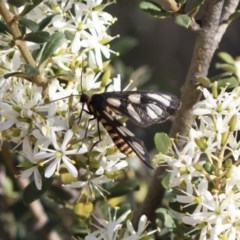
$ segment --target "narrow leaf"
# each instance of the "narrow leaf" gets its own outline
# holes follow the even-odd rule
[[[218,83],[218,87],[219,89],[227,87],[228,89],[232,89],[238,87],[239,85],[239,81],[236,77],[232,76],[233,77],[224,78],[219,80]]]
[[[139,189],[139,182],[135,179],[127,179],[129,180],[124,180],[118,183],[114,184],[115,185],[110,188],[112,189],[105,189],[111,194],[107,197],[110,198],[117,197],[128,194],[128,193],[132,193],[134,191]]]
[[[229,25],[233,20],[237,20],[235,19],[239,18],[240,14],[240,10],[239,9],[237,10],[232,14],[231,15],[227,21],[226,21]]]
[[[226,52],[219,52],[218,55],[219,58],[225,62],[229,64],[230,64],[234,65],[235,63],[235,61],[231,55]]]
[[[154,17],[161,18],[165,18],[170,16],[173,15],[169,12],[164,11],[158,4],[152,2],[144,1],[140,3],[139,7],[144,11],[150,14]]]
[[[42,30],[51,23],[53,17],[57,15],[55,14],[51,14],[53,15],[50,15],[44,18],[39,24],[39,30]]]
[[[37,43],[44,43],[49,41],[50,40],[50,36],[49,32],[46,32],[41,31],[37,32],[29,33],[24,36],[24,40],[27,41]]]
[[[26,0],[8,0],[8,2],[7,0],[8,4],[10,4],[18,8],[24,5],[25,3],[26,5]]]
[[[112,50],[118,52],[120,52],[122,57],[125,53],[129,53],[132,49],[138,45],[138,42],[136,38],[130,37],[124,37],[120,39],[115,41],[114,42],[112,45]]]
[[[31,20],[25,18],[21,18],[20,20],[19,18],[19,23],[26,28],[30,29],[32,32],[35,32],[39,30],[39,27],[37,23]]]
[[[152,2],[144,1],[143,0],[140,4],[140,8],[145,11],[151,13],[158,13],[162,11],[161,7],[157,4]]]
[[[56,50],[56,49],[62,45],[65,39],[65,37],[63,33],[57,32],[59,33],[54,33],[50,38],[50,39],[46,45],[44,47],[41,58],[39,62],[39,66],[53,54]]]
[[[7,25],[1,21],[0,22],[0,33],[4,34],[8,34],[9,32]]]
[[[26,6],[25,4],[25,7],[21,13],[20,15],[23,16],[27,14],[28,13],[37,6],[41,3],[42,3],[42,0],[31,0],[33,1],[29,1],[26,5],[26,1],[25,2]]]
[[[190,10],[188,11],[187,15],[191,17],[195,17],[199,10],[201,6],[205,0],[196,0],[192,3],[194,4],[192,5]]]

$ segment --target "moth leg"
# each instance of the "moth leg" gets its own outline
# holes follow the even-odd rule
[[[98,136],[99,140],[94,143],[91,148],[90,151],[91,152],[94,147],[100,142],[102,141],[101,135],[100,132],[100,124],[99,126],[100,122],[101,121],[97,120],[97,126]]]
[[[77,116],[78,122],[77,123],[79,124],[81,120],[83,112],[85,112],[90,115],[91,115],[91,112],[87,111],[89,110],[84,109],[84,105],[85,105],[83,102],[82,107],[82,108],[78,117]],[[94,119],[94,118],[90,119],[87,121]]]
[[[81,148],[87,137],[88,130],[90,122],[91,121],[95,119],[93,116],[92,118],[88,119],[87,124],[86,126],[84,135],[82,139],[82,143],[80,144],[79,149]],[[80,120],[82,118],[79,118],[79,122]],[[91,149],[92,151],[92,148]]]
[[[100,128],[99,121],[97,121],[97,126],[98,136],[99,140],[94,143],[93,144],[90,149],[89,152],[91,152],[96,145],[103,140],[102,139],[100,132]],[[81,147],[85,140],[86,140],[88,131],[89,125],[91,121],[97,119],[94,117],[92,118],[90,118],[87,123],[86,128],[84,135],[83,140],[80,146]]]

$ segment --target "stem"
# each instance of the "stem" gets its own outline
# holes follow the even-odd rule
[[[198,77],[206,77],[208,74],[209,67],[215,52],[229,24],[227,20],[231,14],[235,12],[238,4],[239,4],[239,0],[230,0],[224,6],[224,1],[216,0],[206,0],[204,6],[203,5],[205,14],[202,19],[202,27],[197,31],[197,36],[190,66],[182,91],[181,100],[182,104],[181,108],[177,114],[170,130],[170,136],[174,138],[178,134],[181,136],[186,136],[192,124],[194,117],[192,113],[192,108],[194,104],[198,102],[201,96],[201,92],[197,90]],[[155,173],[152,179],[148,193],[140,211],[137,212],[134,217],[134,225],[136,228],[140,216],[144,214],[151,220],[153,221],[155,211],[159,206],[163,198],[165,189],[161,186],[160,177],[165,168],[158,168]],[[183,146],[184,142],[180,141],[177,143],[180,150]]]
[[[15,43],[21,53],[23,57],[26,62],[34,67],[36,67],[36,63],[25,41],[22,40],[22,35],[20,30],[18,26],[17,16],[12,14],[6,6],[6,2],[2,1],[0,3],[0,15],[2,16],[6,23],[10,32],[12,35]],[[41,86],[45,89],[47,87],[46,84],[40,74],[31,78],[32,82],[33,82],[39,86]]]

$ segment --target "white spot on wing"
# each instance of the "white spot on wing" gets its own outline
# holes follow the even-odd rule
[[[104,111],[104,113],[109,119],[113,121],[114,120],[113,116],[106,111]]]
[[[163,110],[158,106],[154,104],[149,104],[148,106],[159,116],[161,116],[163,112]]]
[[[148,116],[152,119],[157,119],[158,117],[158,116],[148,105],[147,108],[146,108]]]
[[[167,106],[170,106],[171,96],[166,94],[162,94],[162,95],[152,93],[148,93],[147,95],[148,97],[153,99]]]
[[[141,96],[140,94],[130,94],[128,97],[129,101],[136,104],[140,104]]]
[[[143,156],[145,153],[145,152],[142,146],[137,142],[134,141],[131,143],[135,150],[136,148],[137,152],[140,152]]]
[[[119,127],[117,127],[118,131],[124,136],[128,136],[133,137],[134,135],[132,132],[123,126]]]
[[[132,105],[133,104],[128,104],[127,109],[130,116],[136,120],[136,121],[140,123],[141,121],[141,119],[139,115],[135,110]]]
[[[107,102],[111,105],[115,107],[119,107],[121,105],[121,101],[119,99],[113,98],[107,98]]]

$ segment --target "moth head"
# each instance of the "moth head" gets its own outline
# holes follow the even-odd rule
[[[87,95],[83,93],[80,98],[80,102],[85,103],[87,103],[89,99],[88,95]]]

